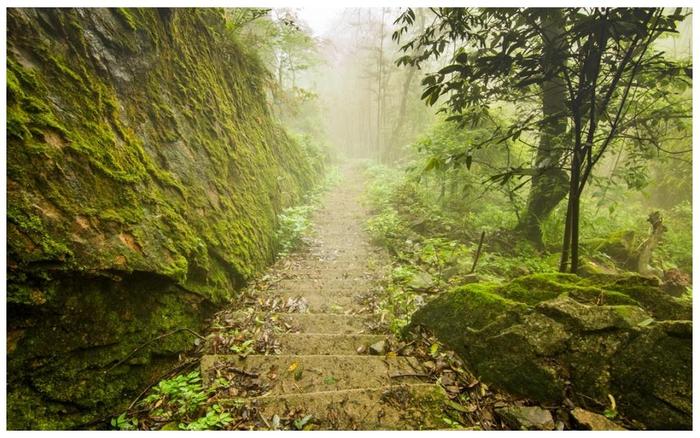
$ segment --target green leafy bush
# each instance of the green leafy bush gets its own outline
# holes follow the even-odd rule
[[[312,205],[302,205],[300,206],[290,207],[284,210],[278,217],[279,225],[275,233],[276,243],[277,241],[278,249],[280,255],[285,255],[298,247],[301,242],[302,238],[307,232],[311,226],[310,219],[310,215],[314,208]]]
[[[191,414],[197,411],[206,401],[209,395],[202,385],[202,380],[199,371],[193,371],[188,374],[179,375],[173,378],[160,381],[152,390],[150,395],[143,399],[142,404],[146,406],[153,406],[157,404],[162,408],[164,412],[169,411],[173,412],[176,416],[183,416]]]

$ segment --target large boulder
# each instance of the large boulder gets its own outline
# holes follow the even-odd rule
[[[615,398],[619,414],[642,427],[657,429],[688,429],[692,427],[692,328],[690,303],[670,296],[658,287],[658,282],[638,276],[601,276],[585,279],[569,274],[537,274],[519,278],[506,285],[492,283],[467,285],[438,296],[414,314],[409,329],[419,325],[429,329],[464,358],[475,374],[488,383],[514,394],[545,403],[562,403],[566,398],[589,411],[601,411],[610,404],[610,394]]]

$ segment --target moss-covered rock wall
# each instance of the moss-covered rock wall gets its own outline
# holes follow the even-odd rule
[[[8,427],[13,428],[67,428],[90,422],[128,402],[150,378],[155,378],[178,351],[191,347],[194,337],[185,330],[152,343],[123,363],[119,362],[137,347],[159,335],[182,328],[198,329],[213,306],[226,300],[271,259],[276,213],[296,200],[314,181],[313,163],[271,118],[266,99],[266,72],[257,59],[236,42],[219,9],[9,9],[8,14],[7,110],[8,392]]]

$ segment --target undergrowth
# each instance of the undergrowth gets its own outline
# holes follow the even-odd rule
[[[277,217],[278,221],[278,226],[275,232],[275,239],[278,256],[282,257],[299,248],[303,241],[303,238],[311,231],[311,223],[310,218],[312,214],[320,205],[321,195],[334,185],[338,183],[340,179],[340,174],[337,167],[333,167],[327,172],[323,181],[311,191],[306,194],[301,204],[284,209]]]
[[[421,166],[414,163],[402,170],[378,165],[369,166],[366,172],[369,178],[365,199],[373,214],[365,226],[373,241],[389,250],[393,257],[394,268],[385,286],[386,294],[380,306],[392,331],[399,334],[414,312],[432,295],[462,284],[478,281],[505,282],[517,277],[535,273],[554,272],[558,270],[566,202],[562,203],[547,220],[540,224],[545,248],[537,248],[512,231],[517,223],[517,212],[510,206],[511,200],[501,193],[483,192],[475,198],[472,192],[480,192],[480,184],[471,184],[466,192],[448,189],[452,183],[443,181],[457,175],[426,175]],[[648,235],[650,225],[645,221],[650,210],[641,203],[610,202],[604,208],[591,197],[582,201],[581,253],[587,266],[607,272],[621,272],[628,269],[623,258],[634,253]],[[672,209],[662,212],[668,228],[660,245],[654,253],[654,263],[661,272],[674,267],[692,275],[691,242],[688,231],[692,228],[692,212],[690,203],[682,202]],[[475,267],[480,235],[485,232],[484,244]],[[623,246],[619,242],[622,235],[627,240]],[[692,295],[689,289],[686,298]]]
[[[126,412],[111,421],[112,427],[122,430],[136,430],[140,428],[152,429],[154,424],[159,425],[161,429],[200,430],[223,429],[234,420],[219,404],[207,405],[207,400],[218,388],[227,386],[228,382],[223,379],[218,379],[209,388],[204,388],[199,371],[192,372],[161,381],[151,389],[148,395],[135,405],[141,413],[146,411],[147,415],[128,417]]]

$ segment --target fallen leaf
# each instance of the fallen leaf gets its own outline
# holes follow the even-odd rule
[[[289,366],[288,371],[288,372],[292,373],[293,372],[298,368],[298,363],[296,362],[294,362]]]

